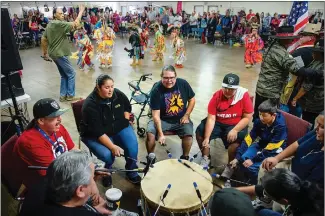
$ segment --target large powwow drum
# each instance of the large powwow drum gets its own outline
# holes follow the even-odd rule
[[[197,184],[202,198],[203,205],[206,204],[212,195],[213,189],[212,179],[209,173],[196,163],[192,163],[188,161],[182,160],[182,163],[175,159],[170,159],[155,163],[153,168],[150,168],[147,174],[141,182],[141,190],[142,208],[144,212],[144,215],[153,215],[160,204],[161,204],[157,215],[197,215],[203,208],[200,200],[193,185],[194,181]],[[160,201],[169,183],[171,186],[163,203]],[[186,167],[183,163],[187,165]]]

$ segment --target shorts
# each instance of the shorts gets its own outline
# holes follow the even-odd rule
[[[215,125],[210,137],[210,141],[217,138],[221,138],[226,149],[228,149],[228,146],[233,143],[228,143],[227,138],[227,136],[230,130],[231,130],[237,125],[228,125],[217,122],[215,122]],[[206,118],[202,120],[200,124],[197,128],[196,131],[196,133],[202,137],[204,136],[205,128],[205,126],[207,118]],[[241,143],[244,139],[245,137],[248,133],[248,125],[247,127],[242,130],[243,131],[238,132],[237,138],[237,142]]]
[[[191,120],[190,121],[189,123],[185,124],[176,123],[172,123],[165,121],[161,120],[161,127],[163,132],[164,132],[168,131],[173,132],[181,138],[185,137],[186,136],[193,136],[193,124]],[[148,122],[147,129],[147,133],[151,133],[155,135],[155,136],[157,140],[158,134],[153,120],[152,119]]]

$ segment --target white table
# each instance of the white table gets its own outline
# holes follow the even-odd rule
[[[29,102],[30,100],[31,102],[31,98],[28,94],[24,94],[24,95],[16,97],[17,102],[17,106],[18,105]],[[1,109],[5,109],[11,106],[13,106],[13,102],[11,98],[10,99],[2,100],[1,103]]]
[[[24,115],[27,120],[30,120],[28,111],[27,106],[27,102],[31,101],[31,97],[27,94],[24,94],[24,95],[16,97],[17,104],[19,109],[22,110],[22,111]],[[13,108],[13,102],[11,98],[10,99],[2,100],[1,103],[1,110],[6,111],[10,113],[10,116],[13,116],[13,113],[11,108]]]

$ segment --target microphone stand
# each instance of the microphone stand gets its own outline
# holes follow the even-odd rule
[[[19,129],[20,130],[17,130],[18,137],[24,130],[24,124],[27,125],[28,123],[26,119],[24,117],[21,111],[19,110],[18,105],[16,98],[11,81],[10,76],[11,73],[7,73],[9,74],[3,74],[5,77],[9,92],[11,97],[15,112],[15,113],[16,114],[11,116],[12,119],[8,127],[8,129],[11,125],[13,123],[17,120],[18,121]],[[7,131],[6,130],[4,134],[2,134],[2,136],[3,138]]]

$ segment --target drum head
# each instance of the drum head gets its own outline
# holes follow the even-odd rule
[[[192,167],[195,171],[192,170],[181,163],[176,159],[169,159],[155,163],[153,168],[150,168],[146,176],[141,182],[141,188],[142,192],[149,204],[159,206],[160,198],[170,183],[171,187],[164,201],[165,205],[161,205],[161,210],[177,213],[191,212],[199,209],[201,204],[192,182],[196,182],[200,191],[204,204],[208,201],[213,192],[212,178],[209,173],[196,163],[192,163],[188,161],[182,161]]]

